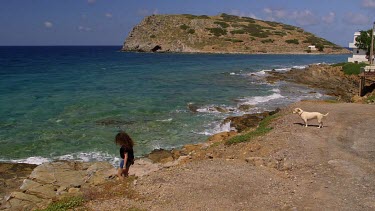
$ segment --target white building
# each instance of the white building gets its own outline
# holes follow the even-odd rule
[[[355,46],[356,40],[356,36],[357,38],[360,34],[360,32],[355,32],[354,35],[353,43],[349,43],[349,48],[351,48],[352,49],[353,57],[349,57],[348,60],[348,62],[357,63],[362,62],[366,62],[369,60],[366,57],[366,51],[361,49],[359,49]]]
[[[317,50],[315,45],[311,45],[307,47],[309,48],[308,49],[312,51],[316,51]]]

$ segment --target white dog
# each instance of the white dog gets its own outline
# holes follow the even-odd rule
[[[311,119],[315,119],[316,118],[319,124],[318,128],[322,128],[323,127],[323,123],[322,121],[323,117],[325,117],[330,113],[325,114],[325,115],[318,112],[310,112],[304,111],[300,108],[295,108],[293,111],[293,113],[299,113],[297,114],[301,117],[305,124],[305,127],[308,127],[307,121]]]

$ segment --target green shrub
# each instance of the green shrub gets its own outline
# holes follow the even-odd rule
[[[185,30],[189,28],[190,27],[185,24],[181,24],[183,25],[180,25],[180,29]]]
[[[253,18],[247,17],[242,17],[243,21],[245,21],[251,23],[255,23],[256,22]]]
[[[231,26],[235,28],[242,28],[247,26],[243,24],[242,24],[232,23]]]
[[[195,30],[193,29],[189,29],[187,32],[190,34],[194,34],[195,32]]]
[[[275,41],[272,39],[264,39],[266,40],[261,40],[262,43],[272,43]]]
[[[82,205],[84,201],[82,197],[69,197],[53,203],[49,205],[46,209],[40,210],[38,211],[60,211],[71,210],[78,207]]]
[[[226,35],[227,33],[228,32],[224,29],[220,28],[205,28],[210,31],[213,35],[218,37],[222,35]]]
[[[280,115],[276,114],[274,115],[268,116],[262,120],[257,128],[253,131],[249,132],[245,134],[236,136],[226,141],[225,144],[228,145],[249,141],[256,137],[264,135],[273,129],[272,127],[269,127],[269,125],[273,119],[277,118]]]
[[[234,30],[229,33],[233,34],[244,34],[247,32],[245,30],[241,29],[237,30]]]
[[[151,35],[150,38],[156,38],[156,36],[155,35]]]
[[[230,26],[228,23],[219,21],[215,21],[214,23],[219,25],[223,28],[226,28]]]
[[[268,21],[264,21],[264,22],[273,27],[275,27],[279,25],[279,23],[275,22]]]
[[[374,103],[375,101],[375,95],[371,95],[373,96],[370,96],[366,99],[367,103]]]
[[[286,40],[285,42],[289,44],[299,44],[299,43],[298,39],[292,39],[290,40]]]
[[[249,23],[244,29],[250,33],[255,32],[262,30],[263,27],[257,24]]]
[[[288,34],[286,32],[280,31],[274,31],[273,34],[276,35],[281,36],[285,36]]]
[[[220,15],[224,21],[231,21],[229,22],[233,21],[237,21],[241,19],[237,16],[231,15],[225,14],[227,13],[223,13]]]
[[[183,16],[187,17],[185,18],[194,19],[210,19],[210,17],[206,15],[200,15],[200,16],[189,14],[183,14]]]
[[[210,17],[206,15],[201,15],[196,17],[199,19],[210,19]]]
[[[304,43],[308,43],[312,45],[322,44],[325,45],[336,46],[335,44],[324,39],[316,37],[316,36],[310,33],[306,33],[304,34],[308,35],[307,39],[302,42]]]
[[[243,40],[237,39],[226,38],[223,40],[233,42],[234,43],[243,42]]]
[[[289,25],[283,25],[283,29],[288,30],[295,30],[296,28],[296,27]]]
[[[307,49],[306,51],[307,53],[311,53],[312,52],[311,49]]]
[[[324,49],[324,45],[320,43],[316,44],[315,47],[319,50],[317,51],[321,51],[321,53]]]
[[[243,42],[243,40],[237,39],[231,39],[231,42],[236,43]]]
[[[331,65],[332,66],[341,66],[343,70],[344,73],[348,75],[353,75],[351,74],[358,75],[360,72],[360,68],[363,67],[364,67],[368,64],[364,63],[354,63],[347,62],[343,63],[339,63]]]
[[[258,32],[254,32],[249,35],[253,35],[251,36],[261,38],[266,38],[271,34],[269,32],[265,32],[262,31]]]

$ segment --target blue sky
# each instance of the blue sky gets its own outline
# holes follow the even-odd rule
[[[270,20],[289,24],[301,27],[306,30],[340,45],[345,46],[352,41],[354,32],[359,30],[370,29],[375,18],[375,0],[0,0],[0,45],[121,45],[132,28],[146,16],[153,14],[177,14],[216,15],[222,13],[251,17],[263,20]]]

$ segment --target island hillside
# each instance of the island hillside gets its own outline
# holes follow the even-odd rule
[[[276,22],[264,21],[246,17],[240,17],[223,13],[217,16],[209,16],[203,15],[199,16],[187,14],[177,15],[154,15],[146,17],[137,25],[133,28],[126,39],[122,49],[124,51],[153,52],[179,52],[202,53],[236,53],[257,54],[261,53],[276,54],[294,54],[313,53],[336,54],[349,53],[348,50],[306,31],[301,28]],[[309,50],[309,45],[315,45],[318,50]]]

